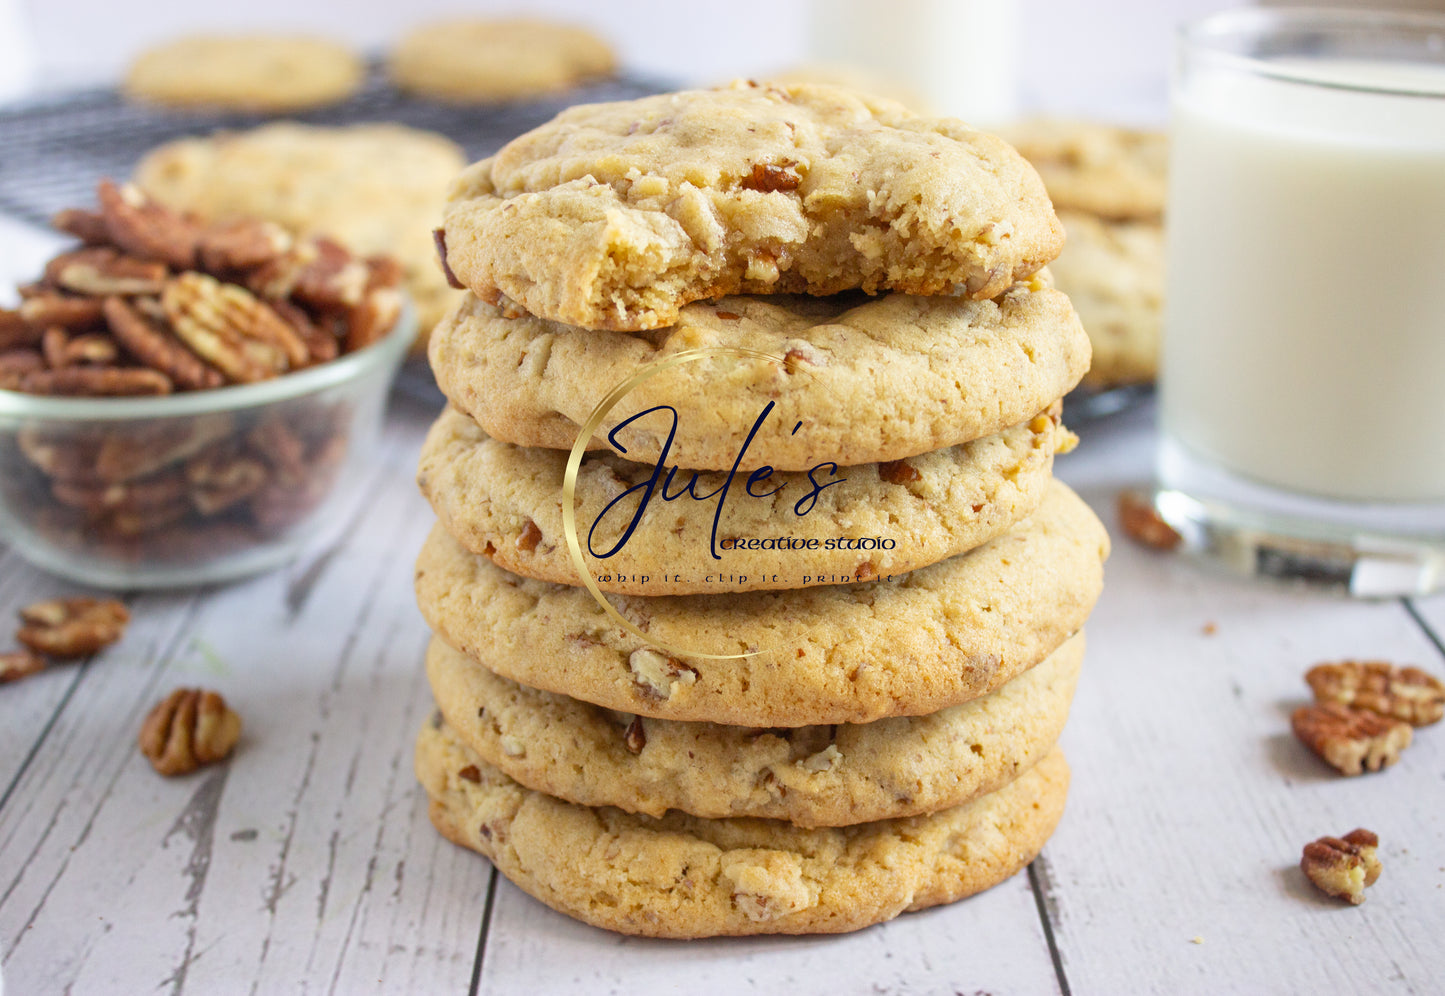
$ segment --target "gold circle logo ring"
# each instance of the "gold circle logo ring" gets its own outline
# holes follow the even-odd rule
[[[658,641],[644,633],[620,614],[604,596],[585,561],[576,528],[575,496],[577,475],[588,443],[609,413],[626,395],[651,378],[679,366],[711,357],[759,358],[786,365],[786,357],[744,347],[716,346],[687,349],[646,364],[625,381],[614,388],[598,403],[582,426],[570,452],[563,483],[563,516],[564,532],[572,562],[583,584],[612,621],[650,646],[673,654],[697,659],[732,660],[755,656],[763,651],[731,654],[709,654],[687,650]]]

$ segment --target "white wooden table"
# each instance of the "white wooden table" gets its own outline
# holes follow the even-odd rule
[[[1440,992],[1445,973],[1445,729],[1425,729],[1397,766],[1379,775],[1340,779],[1292,739],[1286,716],[1305,694],[1301,671],[1322,658],[1381,657],[1445,672],[1445,598],[1369,604],[1238,580],[1119,541],[1089,634],[1089,660],[1064,740],[1075,776],[1063,825],[1031,870],[979,897],[845,937],[674,942],[621,938],[556,915],[498,877],[483,858],[444,842],[431,828],[410,768],[413,734],[432,709],[420,662],[427,634],[411,597],[411,562],[432,520],[411,479],[429,410],[400,398],[344,539],[268,576],[215,590],[127,598],[135,618],[124,640],[92,660],[0,688],[0,955],[10,996],[55,993],[734,993],[1203,993]],[[134,747],[140,721],[155,699],[183,683],[220,689],[246,719],[245,735],[231,762],[179,779],[160,779]],[[1110,520],[1114,492],[1148,475],[1151,412],[1144,410],[1087,428],[1081,448],[1058,468]],[[1352,909],[1315,893],[1295,868],[1303,842],[1360,825],[1380,834],[1385,872],[1362,907]],[[5,554],[0,561],[0,619],[34,599],[77,590]]]

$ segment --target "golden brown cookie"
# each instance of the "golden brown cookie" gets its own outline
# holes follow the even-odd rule
[[[870,723],[766,729],[651,719],[616,712],[502,679],[437,638],[427,653],[427,671],[441,712],[458,737],[484,760],[528,788],[583,805],[611,806],[660,818],[670,808],[708,818],[744,816],[781,819],[802,826],[838,826],[919,815],[955,806],[1002,787],[1049,752],[1063,728],[1085,650],[1082,632],[1038,664],[986,696],[924,716],[880,720]]]
[[[1164,133],[1079,120],[1059,119],[1036,119],[1018,123],[998,130],[1039,172],[1056,209],[1081,211],[1116,220],[1160,220],[1166,200],[1168,144]]]
[[[417,741],[416,772],[431,800],[430,815],[437,828],[452,841],[486,855],[515,884],[553,908],[590,924],[624,933],[663,937],[847,932],[892,918],[900,913],[955,901],[990,887],[1016,873],[1037,855],[1061,818],[1068,785],[1068,766],[1057,749],[1007,786],[964,805],[929,815],[840,828],[802,829],[780,821],[747,819],[708,820],[674,812],[658,820],[616,809],[578,806],[524,788],[475,755],[444,725],[426,725]]]
[[[423,616],[438,635],[503,678],[631,714],[657,718],[762,727],[871,722],[879,718],[928,714],[986,694],[1041,661],[1082,627],[1100,592],[1109,536],[1088,507],[1064,485],[1055,481],[1038,511],[1010,532],[975,550],[889,582],[739,594],[609,598],[619,613],[648,636],[644,640],[613,623],[586,590],[521,578],[466,550],[439,528],[433,530],[416,563],[416,594]],[[697,655],[741,652],[754,656],[718,661]],[[682,648],[676,655],[653,650],[653,642]]]
[[[360,87],[365,70],[359,57],[346,47],[323,39],[303,36],[197,36],[178,39],[144,52],[129,68],[124,89],[132,97],[180,107],[204,107],[269,112],[292,111],[321,106],[345,99]]]
[[[583,456],[575,486],[576,535],[593,578],[601,590],[640,595],[668,595],[808,587],[899,575],[972,548],[1002,533],[1035,509],[1047,490],[1055,451],[1075,439],[1059,422],[1059,405],[998,434],[896,462],[837,467],[829,453],[818,453],[817,467],[804,472],[669,472],[602,452]],[[417,480],[445,528],[464,546],[519,574],[565,584],[584,584],[570,553],[564,527],[566,451],[516,446],[491,439],[466,416],[449,407],[437,420],[424,443]]]
[[[824,457],[845,466],[902,459],[987,436],[1029,419],[1072,388],[1089,367],[1090,346],[1067,298],[1040,274],[992,301],[902,295],[742,296],[685,306],[676,326],[635,334],[584,330],[502,310],[470,296],[434,330],[429,354],[440,389],[492,437],[519,445],[569,449],[598,402],[649,363],[668,363],[689,350],[712,349],[717,355],[678,363],[637,384],[612,408],[593,441],[604,448],[608,432],[638,413],[664,404],[678,412],[668,463],[692,468],[729,469],[747,441],[743,466],[806,471]],[[618,430],[617,441],[632,461],[655,463],[664,438],[652,417]],[[774,408],[748,442],[758,417],[771,403]],[[740,347],[777,359],[725,352]]]
[[[821,85],[761,86],[739,82],[728,88],[674,93],[624,102],[573,107],[464,172],[453,187],[445,223],[446,259],[459,280],[490,302],[504,294],[539,317],[589,328],[640,330],[674,324],[682,304],[728,294],[794,292],[826,294],[852,289],[993,298],[1046,264],[1061,248],[1063,234],[1036,173],[1007,143],[950,118],[919,118],[900,105]]]
[[[389,70],[398,87],[417,94],[459,104],[519,99],[550,93],[615,74],[617,58],[606,41],[583,27],[529,18],[503,18],[486,20],[450,20],[418,28],[401,40],[391,58]]]

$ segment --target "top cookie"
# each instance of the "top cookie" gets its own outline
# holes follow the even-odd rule
[[[124,85],[129,95],[175,106],[197,106],[270,112],[297,110],[334,103],[357,91],[363,79],[363,67],[359,58],[346,47],[322,39],[279,36],[198,36],[179,39],[143,53],[131,66]]]
[[[482,20],[453,20],[427,25],[405,36],[391,57],[389,72],[400,88],[449,102],[466,103],[516,99],[565,89],[587,80],[611,76],[616,70],[616,58],[608,43],[583,27],[526,18]]]
[[[1166,198],[1168,144],[1165,134],[1077,120],[1039,119],[1021,122],[999,131],[1038,171],[1056,208],[1082,211],[1115,220],[1157,220],[1162,216]]]
[[[465,162],[460,149],[445,136],[392,124],[371,124],[329,128],[280,121],[255,129],[173,141],[150,151],[137,167],[133,181],[161,202],[214,221],[250,216],[272,221],[299,235],[329,234],[359,255],[388,254],[402,265],[423,332],[438,320],[455,298],[437,265],[431,232],[441,212],[448,183]]]
[[[729,87],[572,108],[465,171],[453,186],[444,229],[446,260],[455,276],[487,301],[505,294],[534,315],[588,328],[638,330],[671,325],[687,302],[734,293],[834,293],[854,288],[924,294],[960,292],[976,299],[993,298],[1044,265],[1062,249],[1062,230],[1036,172],[1003,141],[950,118],[919,118],[898,104],[827,86],[803,84],[764,87],[740,82]]]

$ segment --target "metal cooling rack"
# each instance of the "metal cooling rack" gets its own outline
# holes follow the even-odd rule
[[[127,178],[140,158],[153,147],[176,138],[206,134],[218,129],[246,129],[277,119],[275,115],[203,112],[170,109],[128,100],[112,87],[59,92],[0,107],[0,212],[43,226],[58,209],[92,203],[96,181],[103,177]],[[461,145],[472,161],[490,155],[513,137],[540,125],[571,104],[636,98],[670,89],[658,81],[624,78],[573,89],[541,99],[489,105],[451,105],[405,95],[389,83],[378,66],[373,66],[361,91],[345,102],[306,112],[285,115],[285,119],[320,125],[395,122],[444,134]]]

